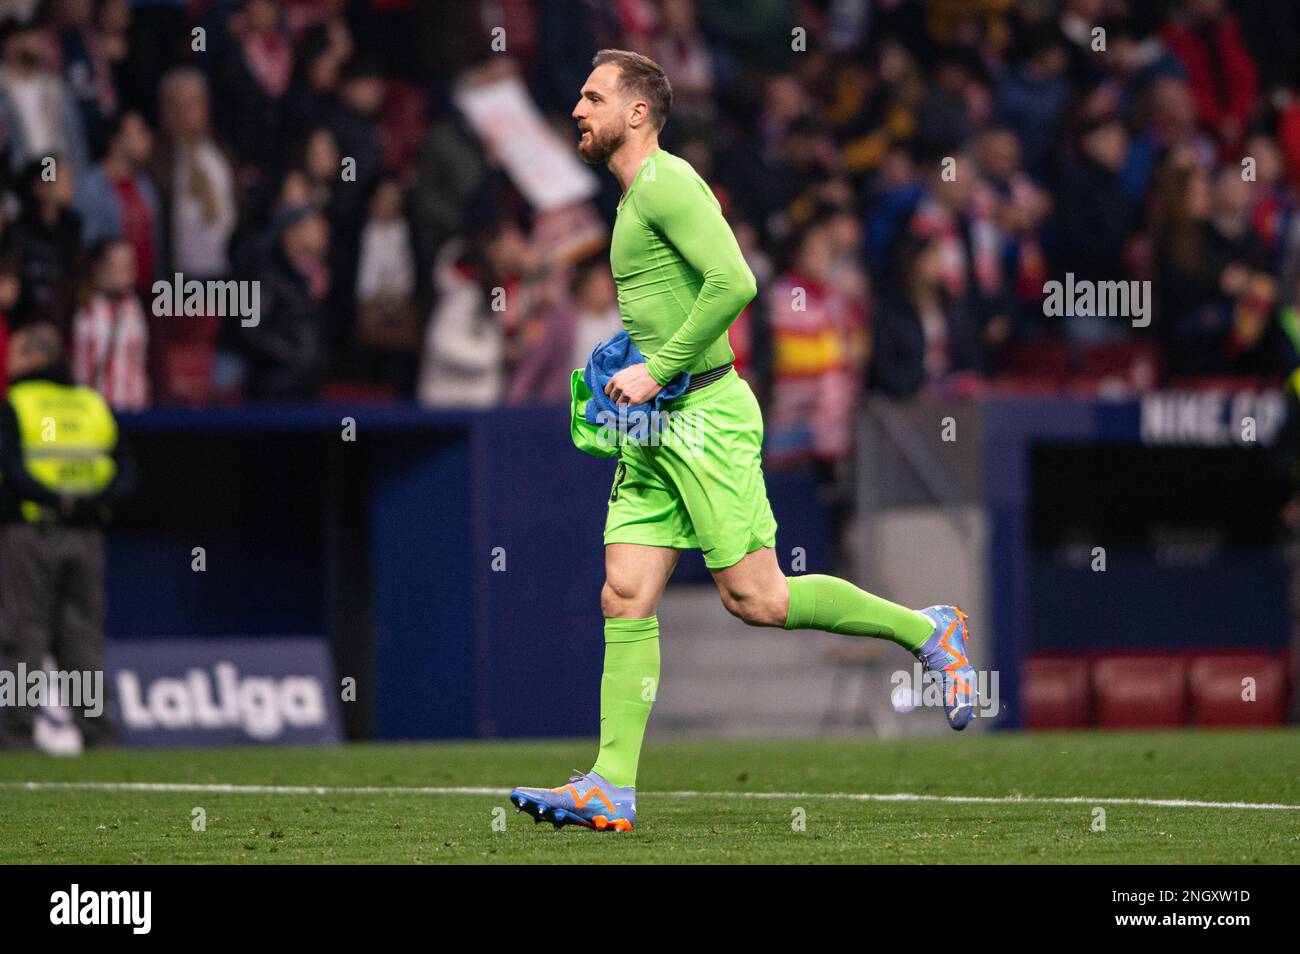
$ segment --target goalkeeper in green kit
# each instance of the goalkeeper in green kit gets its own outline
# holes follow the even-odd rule
[[[662,431],[653,441],[621,443],[605,528],[606,577],[601,596],[605,644],[599,750],[593,769],[558,788],[515,788],[511,802],[537,819],[599,830],[631,830],[635,824],[637,763],[660,671],[658,603],[683,549],[700,548],[728,611],[749,624],[889,639],[908,649],[941,681],[948,722],[963,729],[974,713],[977,677],[967,655],[966,617],[956,607],[943,605],[915,611],[870,594],[844,580],[824,575],[784,576],[774,553],[776,529],[761,470],[762,418],[754,395],[734,369],[726,330],[756,293],[755,281],[710,189],[686,161],[659,148],[658,137],[673,101],[669,81],[657,63],[635,52],[599,51],[573,113],[580,135],[578,151],[588,164],[604,163],[623,188],[611,241],[611,265],[624,327],[646,361],[627,365],[611,377],[603,391],[618,405],[645,405],[683,371],[690,375],[686,391],[662,405]]]

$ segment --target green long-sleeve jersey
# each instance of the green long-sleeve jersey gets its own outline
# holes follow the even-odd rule
[[[686,161],[661,149],[644,161],[619,205],[611,243],[611,266],[624,327],[647,360],[647,369],[656,382],[665,384],[681,371],[701,372],[734,360],[725,331],[756,293],[755,280],[710,188]]]

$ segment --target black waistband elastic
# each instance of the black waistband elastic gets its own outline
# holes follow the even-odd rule
[[[691,393],[706,387],[725,376],[733,367],[732,362],[725,365],[692,375],[690,382],[684,393]]]

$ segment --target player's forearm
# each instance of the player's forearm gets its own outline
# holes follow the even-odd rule
[[[742,257],[735,262],[719,265],[705,272],[704,280],[691,312],[681,326],[647,363],[647,369],[656,382],[664,385],[680,372],[686,369],[722,335],[756,294],[755,278]]]

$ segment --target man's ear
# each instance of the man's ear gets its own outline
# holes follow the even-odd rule
[[[649,113],[648,104],[640,100],[631,102],[628,119],[628,125],[634,129],[638,129],[647,122]]]

